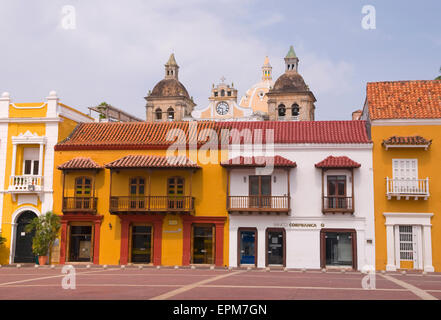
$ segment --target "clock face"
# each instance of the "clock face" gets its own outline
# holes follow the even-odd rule
[[[219,115],[225,115],[227,114],[229,110],[229,106],[226,102],[222,101],[223,102],[219,102],[216,107],[216,110]]]

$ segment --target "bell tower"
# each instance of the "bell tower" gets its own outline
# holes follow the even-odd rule
[[[165,65],[165,79],[173,79],[178,80],[178,75],[179,67],[176,62],[174,55],[174,53],[172,53],[169,58],[169,59]]]
[[[268,56],[266,56],[264,62],[263,66],[262,67],[262,81],[271,81],[272,79],[272,66],[270,65]]]
[[[289,51],[284,59],[285,61],[285,72],[290,72],[290,71],[294,72],[298,72],[298,66],[299,60],[295,53],[293,46],[291,44]]]

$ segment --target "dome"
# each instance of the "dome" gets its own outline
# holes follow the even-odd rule
[[[249,89],[246,92],[245,96],[243,96],[239,104],[241,106],[245,108],[251,108],[253,111],[268,112],[267,98],[266,93],[268,93],[270,89],[274,84],[272,80],[266,80],[258,83],[254,85]]]
[[[182,83],[175,79],[163,79],[155,85],[150,95],[150,97],[172,97],[183,96],[190,99],[189,95],[186,89]]]
[[[305,82],[302,76],[296,72],[287,72],[280,76],[275,83],[273,89],[270,91],[289,92],[302,92],[309,91],[309,89],[305,83]]]

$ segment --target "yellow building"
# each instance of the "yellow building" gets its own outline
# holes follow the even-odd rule
[[[226,204],[226,175],[219,163],[202,164],[196,156],[197,150],[191,150],[172,159],[167,158],[167,150],[172,143],[165,138],[172,129],[182,130],[187,136],[184,147],[203,129],[215,128],[213,122],[194,123],[186,122],[133,122],[129,123],[94,123],[78,125],[70,136],[55,147],[55,163],[58,169],[54,175],[54,211],[62,216],[62,227],[60,241],[60,263],[80,262],[111,265],[137,263],[169,266],[199,264],[222,266],[228,265],[228,230]]]
[[[1,234],[8,240],[0,250],[0,264],[12,263],[35,262],[35,258],[32,252],[32,240],[33,234],[24,232],[24,228],[31,219],[52,210],[53,198],[54,147],[57,142],[66,138],[79,122],[91,122],[92,118],[66,105],[60,103],[55,91],[51,91],[45,102],[31,103],[13,103],[8,92],[3,93],[0,99],[0,180],[2,184],[0,195],[0,208]]]
[[[377,270],[416,269],[428,272],[441,271],[441,171],[439,166],[441,157],[441,81],[405,81],[368,83],[366,100],[363,112],[363,118],[368,120],[373,144],[373,158],[375,202],[376,266]]]

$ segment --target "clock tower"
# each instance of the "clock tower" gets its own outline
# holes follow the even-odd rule
[[[235,118],[239,118],[249,115],[249,110],[243,108],[237,104],[237,89],[235,89],[233,83],[230,85],[225,83],[225,77],[221,77],[221,82],[217,85],[212,85],[211,93],[208,106],[200,108],[195,108],[191,116],[196,119],[204,119],[219,120]]]

